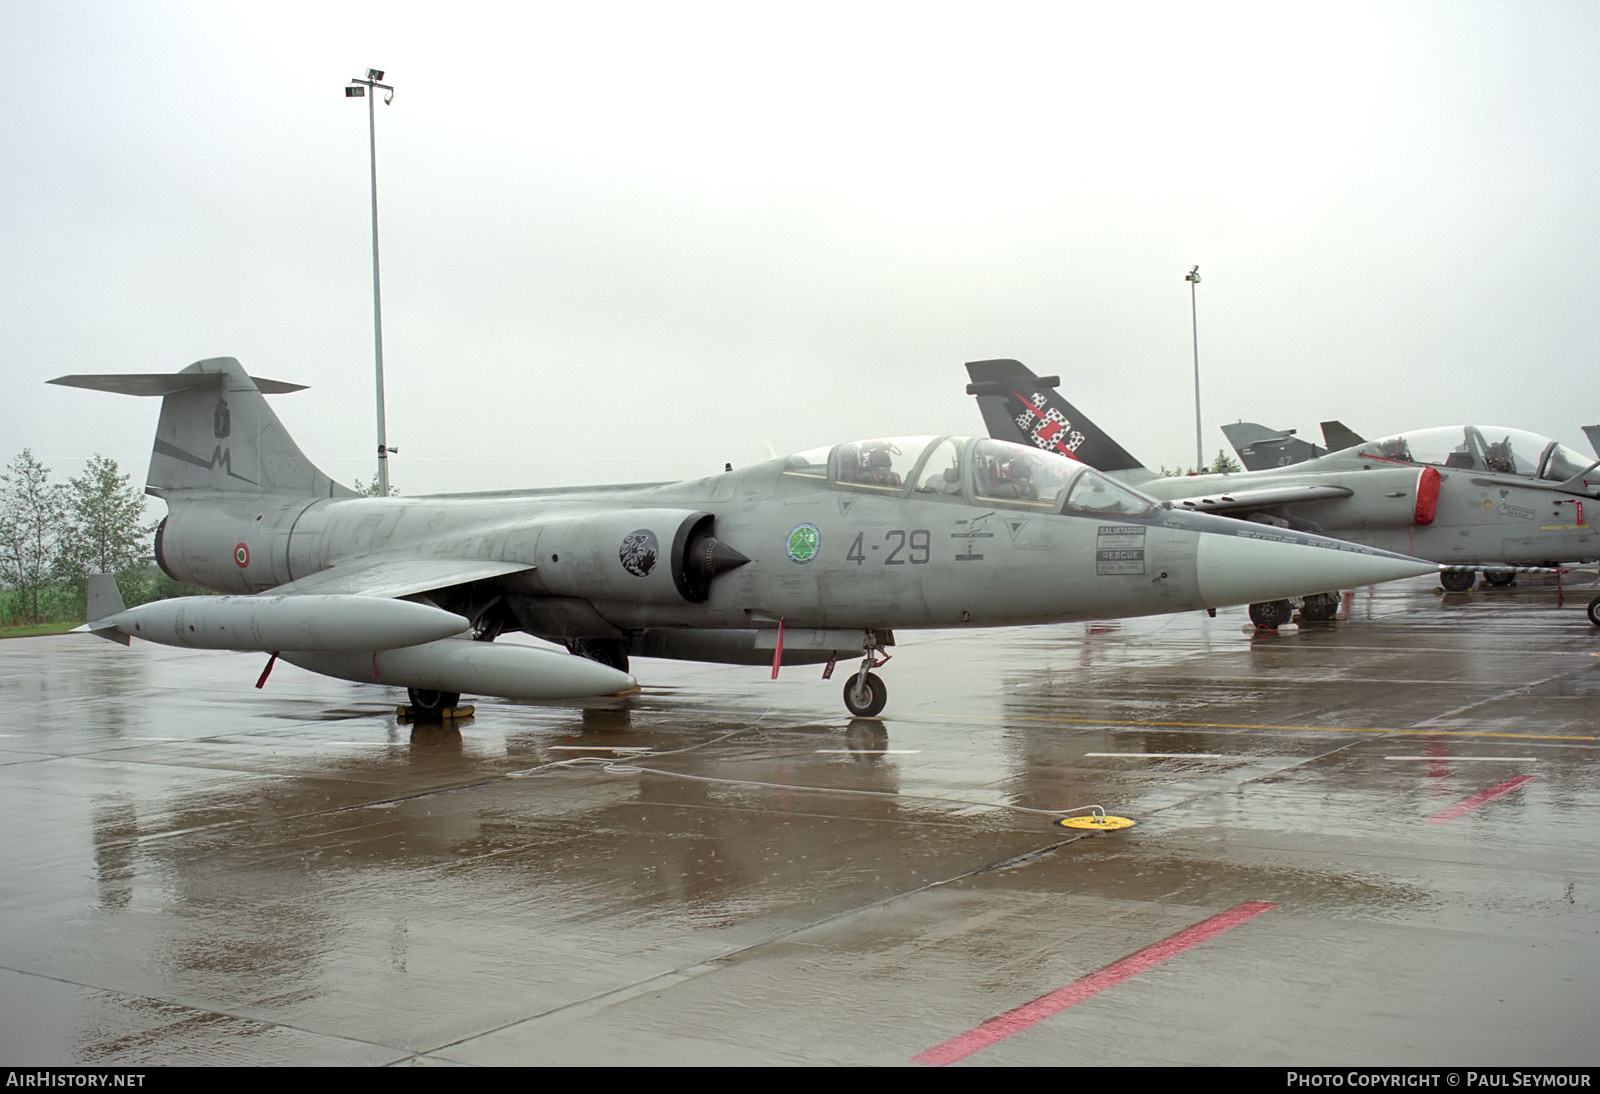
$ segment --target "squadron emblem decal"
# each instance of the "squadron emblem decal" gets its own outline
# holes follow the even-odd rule
[[[659,553],[657,537],[648,529],[639,529],[627,535],[623,540],[619,548],[619,559],[624,569],[629,573],[637,577],[646,577],[654,570]]]
[[[815,558],[820,548],[820,530],[813,524],[803,523],[792,530],[787,539],[786,550],[789,558],[796,563],[805,564]]]

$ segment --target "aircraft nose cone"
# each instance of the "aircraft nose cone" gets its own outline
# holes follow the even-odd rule
[[[1245,534],[1209,534],[1200,536],[1196,561],[1197,584],[1202,598],[1209,607],[1218,607],[1334,590],[1438,572],[1438,564],[1300,533],[1265,532]]]

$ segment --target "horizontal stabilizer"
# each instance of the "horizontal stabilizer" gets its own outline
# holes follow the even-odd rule
[[[135,396],[162,397],[184,391],[220,387],[225,379],[221,374],[180,372],[168,374],[88,374],[63,376],[47,381],[52,384]],[[251,380],[262,394],[285,394],[305,390],[307,386],[251,376]]]
[[[1597,456],[1600,456],[1600,425],[1590,425],[1582,427],[1591,444]]]

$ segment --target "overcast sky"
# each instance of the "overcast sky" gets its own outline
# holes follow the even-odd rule
[[[375,465],[367,108],[341,88],[372,65],[398,90],[377,112],[385,361],[393,480],[403,493],[687,477],[855,436],[983,430],[961,363],[1008,356],[1063,378],[1063,391],[1148,465],[1191,463],[1194,451],[1189,266],[1199,264],[1198,321],[1206,454],[1223,447],[1220,422],[1255,419],[1318,440],[1317,422],[1336,416],[1366,436],[1464,420],[1528,428],[1589,451],[1579,426],[1600,421],[1600,5],[1590,2],[1340,4],[812,3],[267,4],[0,0],[0,377],[0,461],[28,446],[63,479],[100,451],[143,479],[157,403],[44,385],[65,372],[172,372],[203,356],[237,356],[253,374],[312,386],[273,402],[305,451],[341,480],[370,479]]]

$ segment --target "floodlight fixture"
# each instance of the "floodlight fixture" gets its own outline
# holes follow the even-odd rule
[[[389,495],[388,454],[398,450],[387,445],[384,393],[378,218],[374,95],[368,96],[367,91],[383,90],[386,105],[393,100],[394,88],[381,82],[385,71],[369,67],[366,79],[352,78],[345,89],[347,98],[367,97],[369,109],[369,141],[371,172],[372,246],[374,310],[374,327],[378,488],[379,496]]]
[[[1195,415],[1196,427],[1196,472],[1203,472],[1205,467],[1203,456],[1199,367],[1196,300],[1196,287],[1200,282],[1199,268],[1196,263],[1184,278],[1191,285],[1191,312],[1194,358]]]

